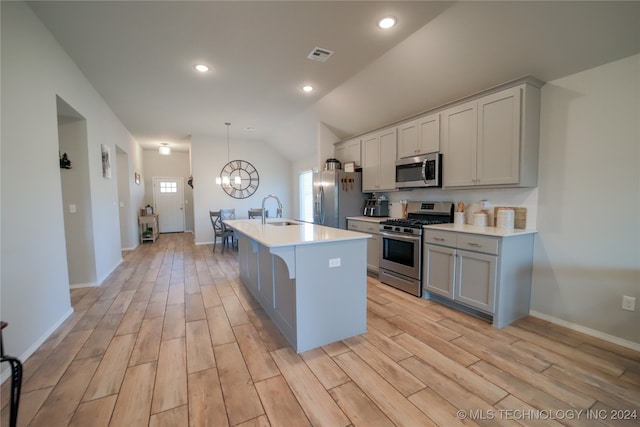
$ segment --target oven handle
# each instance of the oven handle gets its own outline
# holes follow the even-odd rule
[[[418,242],[422,239],[421,238],[420,236],[409,236],[392,233],[381,231],[379,233],[381,236],[397,240],[405,241],[410,242]]]

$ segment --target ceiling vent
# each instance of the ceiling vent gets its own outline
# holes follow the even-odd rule
[[[332,56],[334,52],[327,49],[319,48],[320,47],[316,47],[308,54],[307,58],[312,60],[321,62],[325,62]]]

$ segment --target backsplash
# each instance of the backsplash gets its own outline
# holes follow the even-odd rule
[[[461,202],[468,206],[465,212],[467,225],[472,223],[473,213],[480,210],[480,200],[488,200],[490,204],[488,223],[493,225],[493,212],[495,206],[504,206],[523,207],[527,208],[526,229],[536,229],[537,218],[538,188],[505,188],[503,189],[463,189],[457,190],[435,189],[417,189],[410,191],[403,191],[383,193],[377,193],[378,197],[384,194],[390,201],[390,217],[401,217],[401,200],[418,201],[450,201],[454,203]]]

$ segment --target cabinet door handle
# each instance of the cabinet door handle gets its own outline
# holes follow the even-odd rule
[[[444,238],[440,238],[434,237],[433,239],[436,241],[445,241],[445,240]]]
[[[482,245],[475,243],[468,243],[469,246],[475,247],[479,247]]]

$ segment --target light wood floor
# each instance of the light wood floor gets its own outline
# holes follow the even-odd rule
[[[640,404],[640,354],[530,317],[498,331],[484,322],[434,303],[399,292],[371,279],[368,286],[368,333],[297,355],[238,280],[236,252],[212,253],[210,246],[193,246],[191,234],[172,234],[124,254],[124,261],[101,287],[72,290],[73,315],[26,361],[19,421],[21,426],[129,426],[349,426],[562,425],[639,425],[638,419],[624,422],[612,419],[616,415],[632,415]],[[8,425],[8,380],[2,386],[2,426]]]

